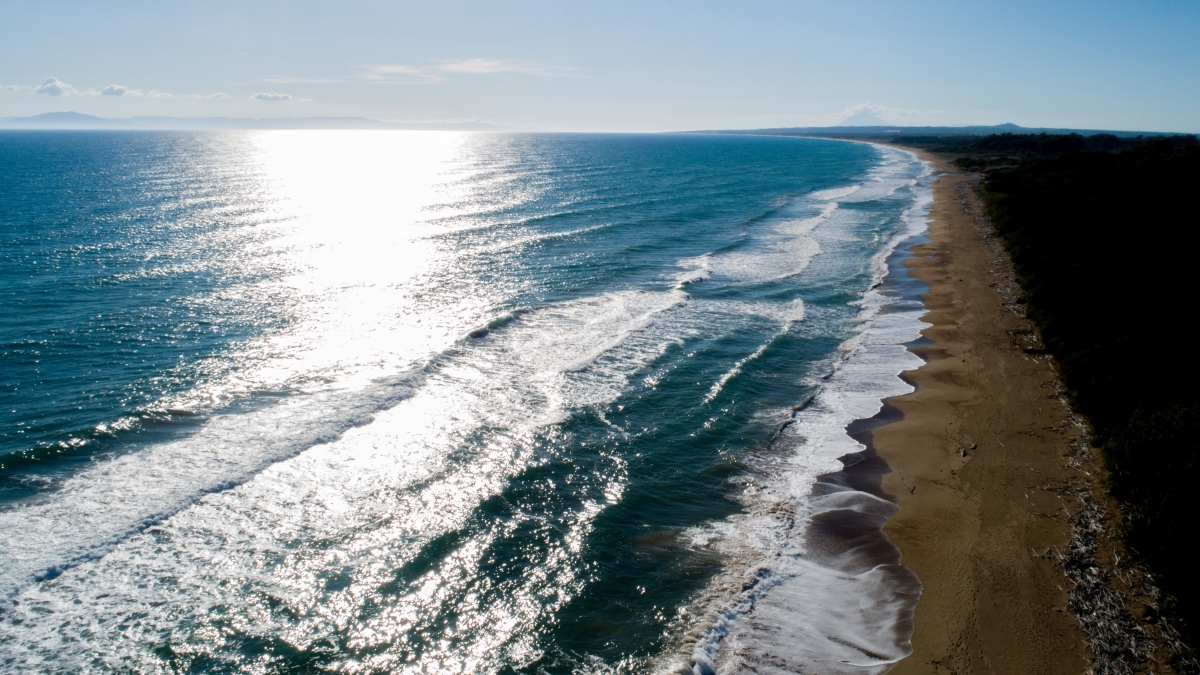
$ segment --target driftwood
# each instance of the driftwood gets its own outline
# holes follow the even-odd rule
[[[1200,665],[1190,647],[1183,642],[1176,628],[1159,611],[1163,598],[1150,572],[1127,556],[1123,558],[1117,548],[1112,548],[1112,562],[1101,561],[1099,553],[1102,542],[1111,545],[1109,519],[1103,508],[1085,486],[1070,490],[1077,503],[1077,510],[1068,517],[1072,530],[1070,542],[1064,549],[1055,550],[1053,556],[1072,584],[1068,594],[1068,608],[1075,615],[1087,637],[1087,643],[1093,655],[1093,663],[1087,675],[1121,675],[1146,672],[1152,662],[1160,667],[1151,670],[1161,671],[1165,664],[1181,675],[1200,675]],[[1131,610],[1140,604],[1146,607],[1140,618]]]
[[[1098,539],[1104,535],[1105,519],[1101,508],[1085,489],[1077,495],[1079,507],[1069,518],[1072,528],[1071,540],[1065,549],[1055,551],[1054,556],[1073,585],[1068,593],[1068,607],[1080,622],[1093,656],[1093,663],[1089,671],[1097,675],[1124,675],[1139,672],[1140,666],[1152,657],[1154,645],[1146,629],[1136,621],[1126,607],[1126,601],[1113,588],[1111,571],[1100,566],[1096,558]]]

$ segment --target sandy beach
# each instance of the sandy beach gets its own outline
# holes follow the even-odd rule
[[[1066,458],[1080,433],[1056,394],[1054,369],[1046,360],[1029,356],[1020,336],[1030,334],[1031,324],[1005,305],[1006,267],[998,242],[988,236],[978,217],[982,206],[972,188],[976,178],[958,173],[939,159],[923,154],[937,172],[927,244],[917,247],[907,263],[911,273],[929,286],[925,336],[933,343],[915,351],[928,362],[905,376],[917,387],[914,393],[889,400],[905,417],[874,432],[874,446],[893,471],[884,477],[884,489],[896,497],[901,510],[886,525],[885,534],[901,551],[903,564],[918,574],[924,589],[914,616],[913,653],[898,664],[892,673],[1082,673],[1090,660],[1077,620],[1067,612],[1067,580],[1045,551],[1066,544],[1070,533],[1065,519],[1052,517],[1066,505],[1047,487],[1067,480]]]

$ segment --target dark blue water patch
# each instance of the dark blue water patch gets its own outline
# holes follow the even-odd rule
[[[248,280],[216,250],[195,247],[198,240],[220,229],[245,230],[256,223],[262,205],[255,177],[234,137],[178,133],[4,132],[0,134],[0,278],[0,365],[0,457],[34,451],[88,447],[97,428],[128,416],[141,417],[161,400],[194,387],[202,363],[264,328],[255,315],[218,299],[220,291]],[[250,244],[256,237],[248,230],[239,234]],[[147,274],[157,269],[178,270],[167,274]]]

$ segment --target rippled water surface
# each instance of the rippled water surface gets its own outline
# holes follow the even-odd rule
[[[900,150],[814,139],[701,136],[505,135],[440,132],[285,131],[236,133],[2,132],[0,140],[0,668],[6,672],[403,673],[624,672],[755,668],[753,618],[781,612],[805,636],[788,638],[793,660],[814,672],[886,668],[907,646],[886,588],[866,572],[829,572],[806,557],[802,522],[823,507],[810,494],[814,480],[859,447],[842,432],[847,422],[878,410],[880,397],[906,390],[894,374],[911,365],[902,346],[920,326],[910,301],[875,290],[896,243],[924,228],[924,166]]]

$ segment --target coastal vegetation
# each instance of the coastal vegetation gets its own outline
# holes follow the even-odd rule
[[[1200,180],[1200,147],[1191,135],[1160,139],[1003,135],[962,141],[944,140],[940,147],[964,154],[958,166],[972,168],[1012,162],[1018,166],[990,170],[982,186],[992,221],[1009,252],[1032,319],[1040,329],[1046,349],[1056,357],[1078,410],[1089,418],[1109,473],[1112,493],[1123,505],[1122,531],[1130,547],[1143,558],[1172,599],[1163,608],[1182,621],[1193,645],[1200,630],[1200,578],[1195,574],[1193,482],[1200,473],[1200,388],[1200,354],[1193,329],[1196,251],[1200,249],[1200,215],[1195,198]]]
[[[939,154],[957,156],[954,163],[965,171],[1014,166],[1028,162],[1054,158],[1072,154],[1094,152],[1120,152],[1140,147],[1149,143],[1168,142],[1174,147],[1183,147],[1197,144],[1197,137],[1189,135],[1161,136],[1119,136],[1112,134],[1095,134],[1086,136],[1079,134],[1023,134],[1004,133],[984,136],[904,136],[891,138],[890,142],[911,147],[917,147]]]

